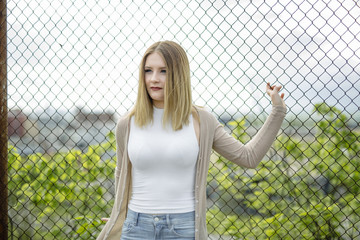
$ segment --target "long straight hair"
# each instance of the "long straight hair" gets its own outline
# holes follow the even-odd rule
[[[166,66],[166,78],[164,94],[164,108],[163,125],[165,126],[170,122],[173,130],[180,130],[184,124],[189,125],[189,119],[192,109],[192,99],[189,62],[185,50],[178,44],[171,41],[161,41],[153,44],[147,49],[141,61],[139,68],[139,80],[137,100],[135,105],[129,116],[135,116],[135,124],[138,126],[143,127],[153,122],[153,103],[151,98],[147,91],[145,81],[145,65],[147,57],[154,52],[158,53],[163,59]]]

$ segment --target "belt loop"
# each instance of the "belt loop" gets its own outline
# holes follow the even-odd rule
[[[135,212],[135,226],[139,225],[138,224],[139,213],[137,212]]]
[[[171,222],[170,219],[170,214],[166,214],[166,217],[168,228],[172,228]]]

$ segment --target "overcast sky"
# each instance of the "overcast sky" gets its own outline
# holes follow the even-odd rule
[[[269,99],[264,94],[265,82],[283,84],[287,104],[293,113],[311,110],[314,103],[325,101],[351,113],[359,111],[360,101],[360,5],[353,0],[305,1],[268,1],[120,1],[102,1],[86,0],[67,1],[41,0],[11,1],[7,2],[8,12],[8,108],[21,108],[28,111],[44,109],[50,107],[57,109],[72,109],[76,106],[98,111],[107,110],[122,114],[132,106],[136,98],[139,62],[146,48],[156,41],[167,39],[180,43],[188,53],[192,75],[193,97],[195,104],[206,106],[219,114],[254,111],[259,112],[269,107]]]

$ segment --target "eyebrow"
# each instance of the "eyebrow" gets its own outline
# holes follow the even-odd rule
[[[144,68],[153,68],[150,66],[144,66]],[[164,67],[160,67],[160,69],[166,69],[165,65]]]

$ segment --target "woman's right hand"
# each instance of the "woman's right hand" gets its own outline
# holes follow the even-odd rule
[[[277,85],[270,86],[270,83],[267,83],[266,88],[266,93],[271,97],[272,105],[278,105],[282,106],[286,108],[286,106],[284,100],[284,93],[280,94],[279,93],[279,92],[282,87],[281,85],[277,86]]]

